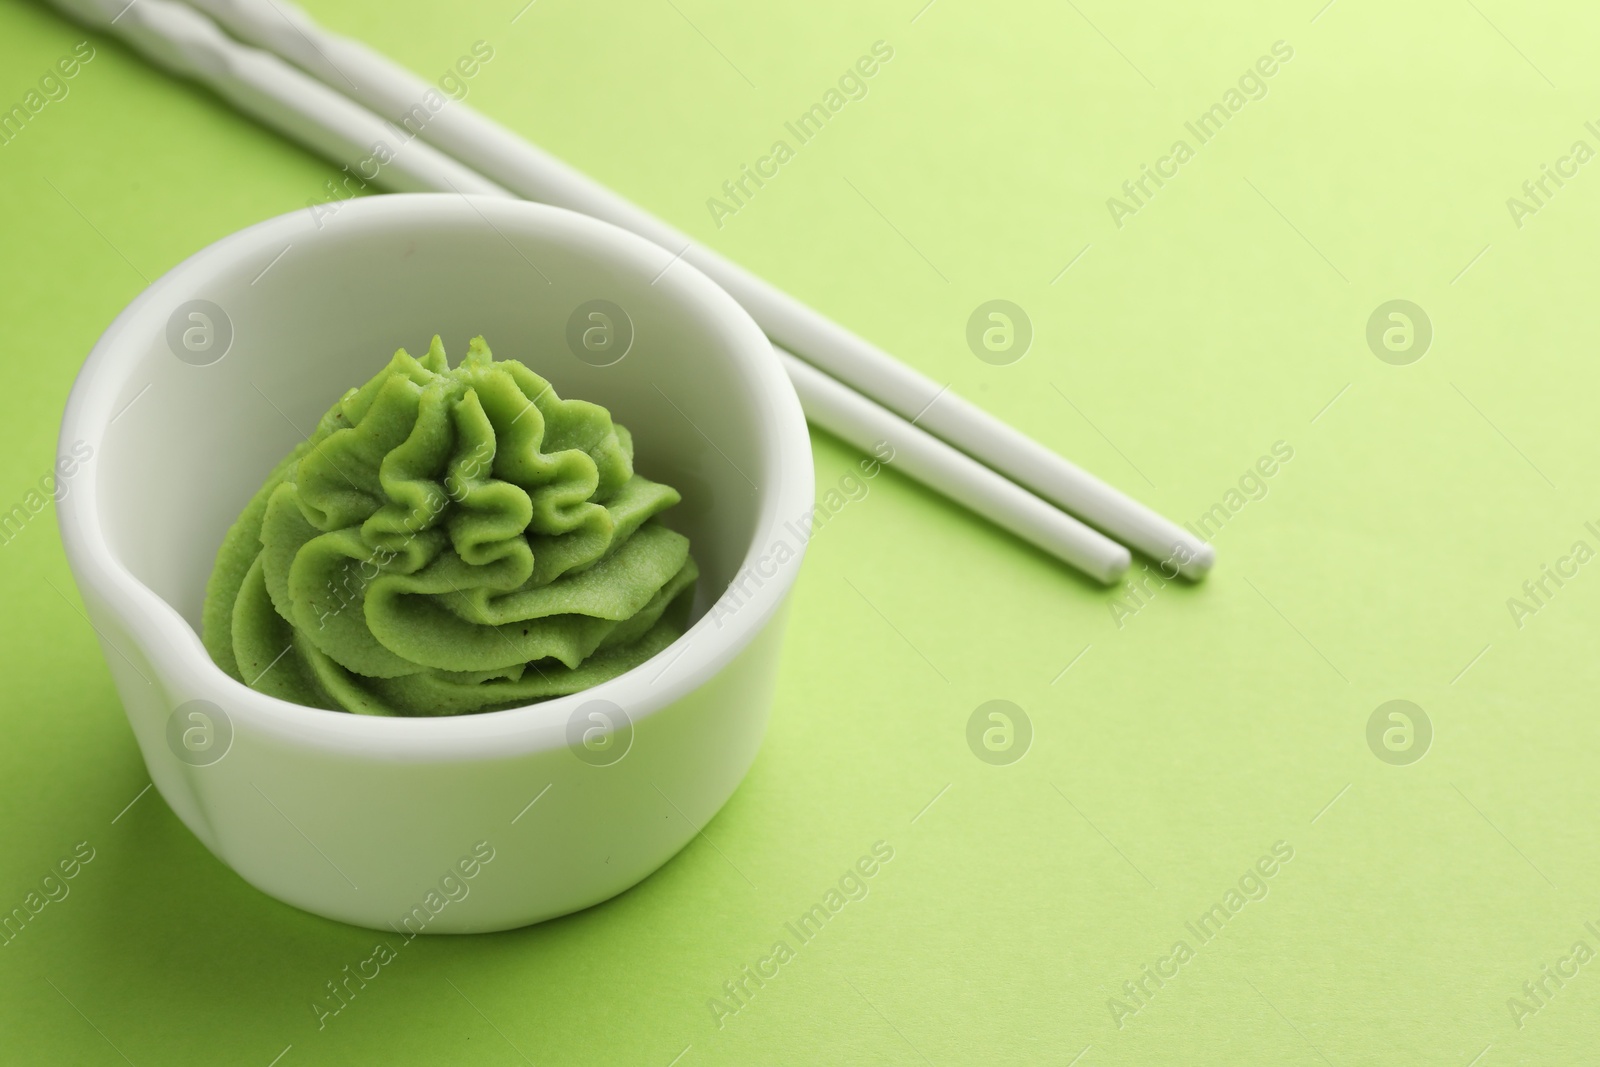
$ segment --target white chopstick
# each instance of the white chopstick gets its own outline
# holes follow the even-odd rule
[[[392,127],[360,104],[311,78],[290,76],[300,74],[275,56],[239,45],[203,15],[179,3],[129,4],[124,0],[59,0],[57,5],[93,28],[114,32],[155,63],[179,75],[202,82],[241,111],[279,130],[293,130],[294,138],[325,157],[352,165],[370,155],[374,141],[395,142]],[[476,172],[419,140],[400,147],[394,159],[383,168],[386,185],[396,191],[428,191],[457,188],[464,193],[513,195]]]
[[[810,421],[872,455],[886,442],[893,451],[888,465],[921,482],[1105,584],[1115,583],[1131,564],[1129,550],[917,427],[781,348],[777,349]]]
[[[463,105],[453,104],[432,114],[422,127],[425,137],[409,138],[382,173],[388,188],[509,195],[506,189],[424,142],[431,140],[513,178],[515,192],[537,185],[536,198],[611,220],[672,249],[722,282],[755,314],[754,302],[796,334],[815,342],[805,353],[827,369],[851,369],[850,358],[862,359],[853,377],[872,382],[876,396],[861,396],[785,352],[787,366],[813,421],[862,449],[891,439],[906,473],[1106,583],[1115,581],[1130,563],[1128,551],[874,402],[880,398],[909,418],[947,427],[947,438],[1004,471],[1023,470],[1022,481],[1196,578],[1206,573],[1212,558],[1209,546],[821,316],[688,239]],[[319,83],[270,54],[242,47],[196,11],[169,0],[54,0],[60,7],[96,28],[113,30],[157,62],[181,75],[203,82],[246,112],[346,166],[365,156],[374,140],[395,140],[393,127],[358,105],[368,102],[404,118],[432,87],[356,42],[328,35],[297,10],[272,0],[195,0],[240,33],[333,78],[332,85]],[[337,84],[355,88],[350,72],[366,87],[355,103],[335,91]],[[913,417],[905,407],[919,394],[925,397]],[[995,455],[1008,457],[1008,466],[992,462]]]
[[[1215,561],[1212,546],[798,301],[690,238],[466,105],[451,102],[418,125],[418,136],[486,177],[527,198],[577,210],[634,231],[677,253],[713,278],[739,300],[777,344],[1012,479],[1140,551],[1194,579],[1203,578]],[[187,0],[241,39],[283,57],[392,122],[401,123],[436,88],[360,42],[329,33],[289,0]]]

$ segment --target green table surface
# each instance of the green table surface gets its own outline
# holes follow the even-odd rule
[[[434,79],[481,40],[494,55],[467,85],[469,102],[1180,522],[1220,515],[1217,568],[1207,582],[1104,590],[890,470],[836,512],[814,538],[797,591],[769,735],[747,780],[699,839],[637,888],[587,912],[508,934],[419,940],[321,1029],[310,1003],[379,936],[299,912],[253,890],[200,846],[152,790],[45,509],[0,547],[0,910],[19,906],[74,849],[94,857],[0,953],[0,1062],[33,1064],[395,1062],[709,1064],[1581,1064],[1600,1058],[1600,844],[1596,843],[1599,548],[1594,273],[1600,218],[1598,12],[1586,5],[1472,0],[1127,5],[824,0],[773,6],[696,0],[401,2],[313,0],[312,13]],[[94,57],[0,149],[0,507],[22,502],[53,463],[58,415],[83,358],[108,321],[152,279],[214,239],[317,198],[335,168],[39,5],[0,6],[0,104],[8,108],[87,38]],[[717,220],[706,202],[881,40],[894,57],[735,214]],[[965,339],[972,310],[997,297],[1025,308],[1035,339],[1020,362],[978,360]],[[980,760],[966,738],[975,708],[1011,700],[1032,727],[1024,759]],[[879,841],[894,856],[809,943],[786,929]],[[1368,318],[1396,298],[1420,306],[1433,335],[1423,356],[1368,345]],[[858,455],[814,434],[819,496],[851,474]],[[1369,720],[1388,700],[1412,701],[1413,734],[1369,744]],[[738,1001],[723,990],[782,939],[794,957]],[[1186,127],[1219,102],[1227,119],[1203,141]],[[1128,195],[1144,164],[1173,176]],[[1271,78],[1242,78],[1281,41]]]

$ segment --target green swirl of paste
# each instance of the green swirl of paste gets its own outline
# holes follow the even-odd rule
[[[634,473],[632,436],[597,404],[559,398],[544,379],[516,361],[495,361],[482,337],[473,340],[465,360],[452,370],[437,336],[421,360],[399,350],[381,374],[339,399],[311,436],[280,463],[225,537],[206,591],[203,642],[217,665],[256,690],[300,704],[364,714],[415,716],[462,714],[506,708],[583,690],[629,670],[669,645],[684,630],[698,572],[686,539],[655,518],[680,500],[679,492]]]

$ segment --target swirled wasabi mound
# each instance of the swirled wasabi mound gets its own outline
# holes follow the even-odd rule
[[[279,464],[226,535],[208,585],[203,616],[204,644],[219,667],[258,691],[303,705],[371,715],[436,716],[497,710],[583,690],[639,665],[682,635],[698,572],[685,537],[661,524],[658,515],[681,500],[678,491],[634,473],[632,436],[598,404],[558,398],[548,382],[517,361],[495,361],[482,337],[474,339],[462,364],[451,369],[437,336],[420,360],[401,349],[374,379],[346,394],[323,416],[314,433]]]

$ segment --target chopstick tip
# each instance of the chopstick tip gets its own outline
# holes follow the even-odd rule
[[[1180,572],[1192,581],[1198,582],[1204,580],[1210,572],[1215,563],[1216,554],[1213,546],[1206,542],[1201,542],[1197,548],[1191,548],[1189,562],[1180,568]]]

